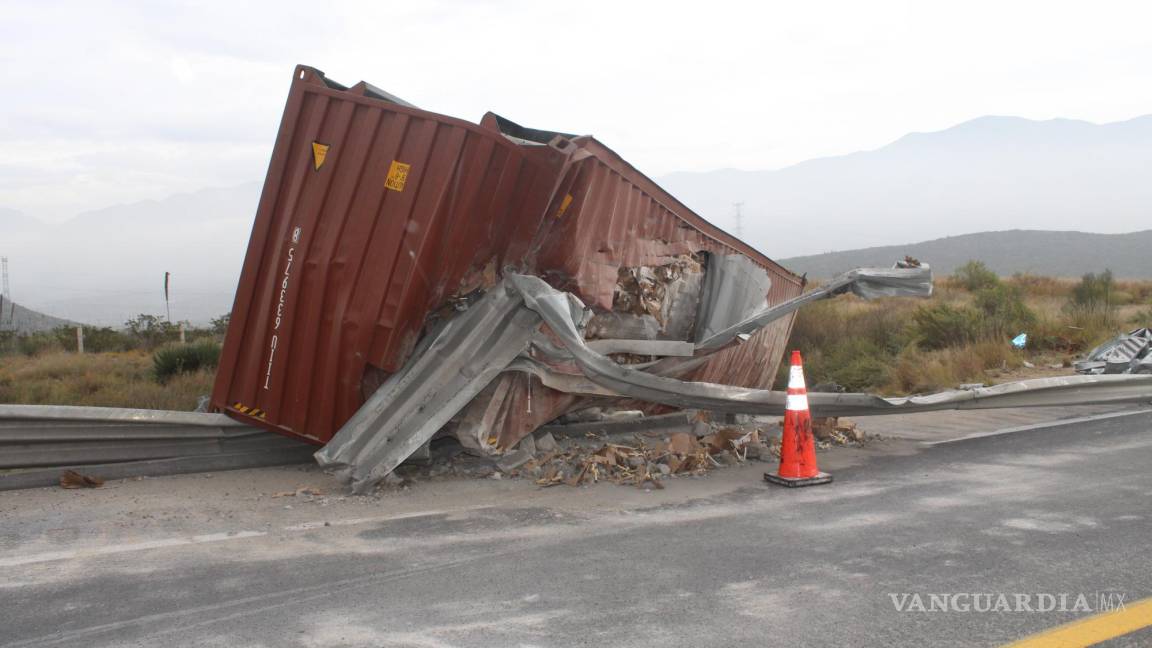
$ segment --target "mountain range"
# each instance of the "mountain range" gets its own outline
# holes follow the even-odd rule
[[[1120,233],[1147,229],[1152,223],[1152,114],[1126,121],[1100,125],[1068,119],[1036,121],[1014,117],[982,117],[939,132],[909,134],[877,150],[812,160],[775,171],[724,170],[701,173],[675,173],[658,179],[662,185],[690,207],[729,231],[735,231],[734,203],[743,203],[742,237],[774,259],[927,240],[970,233],[1011,229],[1062,230]]]
[[[1004,273],[1023,271],[1069,276],[1109,267],[1119,276],[1152,277],[1152,263],[1144,263],[1152,214],[1152,119],[1151,115],[1105,125],[1065,119],[1036,121],[1014,117],[982,117],[939,132],[909,134],[877,150],[812,160],[774,171],[723,170],[699,173],[675,173],[656,179],[682,201],[726,230],[740,229],[743,239],[798,271],[823,276],[858,265],[887,264],[908,254],[924,259],[942,273],[973,257]],[[165,315],[164,272],[171,272],[171,319],[204,323],[230,309],[260,190],[257,182],[88,211],[62,223],[47,223],[32,216],[0,207],[0,255],[9,257],[13,298],[27,307],[65,319],[103,325],[118,325],[140,313]],[[742,203],[742,223],[735,223],[733,203]]]
[[[19,304],[63,318],[93,324],[118,326],[140,313],[166,315],[163,274],[170,271],[171,320],[189,320],[201,324],[230,310],[261,187],[258,183],[249,183],[232,187],[217,188],[87,212],[61,223],[46,223],[11,210],[0,210],[0,254],[8,257],[13,298]]]
[[[58,327],[73,324],[73,322],[44,314],[24,307],[19,304],[0,298],[0,331],[15,331],[19,333],[29,333],[45,331],[50,331]]]
[[[781,259],[781,263],[791,270],[817,278],[829,278],[852,268],[871,266],[885,267],[906,256],[911,256],[931,265],[936,276],[946,275],[970,260],[980,260],[998,274],[1009,275],[1017,273],[1069,277],[1109,270],[1118,278],[1152,278],[1152,230],[1121,234],[1100,234],[1080,232],[1024,230],[1010,230],[962,235],[903,245],[886,246]]]

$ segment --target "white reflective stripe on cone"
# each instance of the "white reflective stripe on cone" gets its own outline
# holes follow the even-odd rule
[[[806,386],[801,366],[791,366],[788,387],[791,388],[803,388]]]
[[[786,401],[786,410],[799,411],[806,411],[809,409],[807,395],[805,394],[788,394]]]

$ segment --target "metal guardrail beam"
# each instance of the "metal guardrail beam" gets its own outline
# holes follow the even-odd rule
[[[221,414],[116,408],[57,406],[0,405],[0,490],[54,485],[63,471],[73,469],[107,479],[223,470],[309,462],[316,448],[309,444],[245,425]]]

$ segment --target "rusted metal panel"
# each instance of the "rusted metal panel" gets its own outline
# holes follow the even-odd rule
[[[250,240],[213,395],[213,404],[224,411],[267,428],[323,442],[362,404],[361,381],[369,365],[391,373],[404,364],[430,312],[454,295],[485,283],[483,268],[496,269],[524,254],[536,229],[527,214],[542,214],[560,160],[537,155],[487,128],[331,86],[319,71],[301,66],[296,70]],[[327,147],[322,160],[316,156],[313,143]],[[476,286],[461,286],[464,275]]]
[[[323,444],[353,415],[380,379],[402,368],[427,325],[448,314],[473,291],[493,285],[505,266],[540,276],[557,288],[573,292],[596,310],[610,311],[620,268],[665,264],[680,254],[744,254],[769,273],[772,283],[770,304],[800,294],[802,281],[743,242],[705,221],[595,139],[524,128],[490,113],[477,124],[420,110],[364,83],[346,89],[313,68],[296,68],[253,229],[213,394],[213,406],[248,423]],[[791,321],[790,317],[693,366],[693,378],[744,386],[770,386]],[[538,386],[531,394],[535,414],[522,421],[518,409],[528,404],[528,379],[503,381],[492,391],[518,431],[535,426],[541,416],[553,417],[576,399]],[[491,410],[476,403],[474,415]]]

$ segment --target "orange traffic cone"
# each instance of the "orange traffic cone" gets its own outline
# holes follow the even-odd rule
[[[791,364],[781,448],[781,460],[777,473],[764,473],[765,480],[771,483],[792,487],[797,487],[828,483],[832,481],[831,475],[819,471],[817,465],[814,440],[803,372],[801,355],[799,351],[792,351]]]

